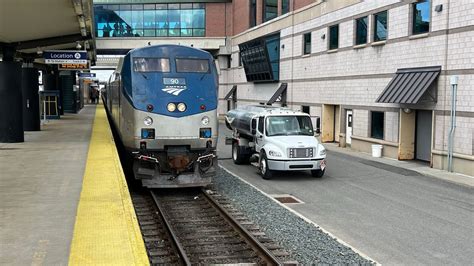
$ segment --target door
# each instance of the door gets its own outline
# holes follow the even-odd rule
[[[346,113],[346,142],[347,144],[351,144],[352,128],[353,121],[353,117],[352,110],[347,110]]]
[[[259,117],[257,123],[257,127],[255,137],[255,148],[257,153],[259,153],[261,148],[264,144],[264,123],[265,117],[261,116],[263,117]]]
[[[416,143],[415,147],[416,159],[426,161],[431,161],[431,147],[432,125],[432,111],[421,110],[417,110],[416,115]]]

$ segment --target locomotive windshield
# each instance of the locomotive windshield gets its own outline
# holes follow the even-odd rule
[[[169,59],[165,58],[134,58],[133,61],[133,68],[135,72],[170,72],[170,66]]]
[[[295,135],[306,135],[313,136],[313,132],[312,123],[310,118],[306,116],[269,116],[266,121],[267,122],[266,127],[267,136]]]
[[[176,68],[177,72],[200,73],[208,73],[209,71],[209,61],[206,59],[186,59],[180,58],[182,59],[176,59]]]

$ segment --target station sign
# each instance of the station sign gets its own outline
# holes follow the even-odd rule
[[[72,63],[70,64],[59,64],[58,67],[59,70],[89,70],[89,64],[82,64]]]
[[[79,77],[82,78],[94,78],[96,77],[96,73],[79,73]]]
[[[44,60],[45,58],[45,63],[50,64],[87,64],[87,51],[74,51],[59,50],[55,51],[45,51],[43,54]]]

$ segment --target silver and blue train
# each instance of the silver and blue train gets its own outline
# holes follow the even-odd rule
[[[203,50],[177,45],[156,45],[132,50],[123,58],[109,80],[104,99],[107,109],[125,149],[133,161],[133,170],[135,178],[141,180],[143,186],[153,188],[167,188],[205,186],[211,183],[217,168],[216,148],[218,135],[218,118],[217,114],[218,94],[218,76],[212,55]]]

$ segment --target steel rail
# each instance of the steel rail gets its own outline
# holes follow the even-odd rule
[[[164,214],[165,213],[157,197],[153,191],[150,191],[151,195],[153,199],[154,200],[159,212],[163,219],[164,224],[175,245],[178,250],[179,256],[182,261],[184,265],[192,265],[192,264],[183,247],[178,239],[177,235],[173,229],[172,228]]]
[[[257,254],[260,257],[269,265],[283,265],[284,263],[282,262],[275,256],[257,239],[245,228],[224,209],[220,205],[216,200],[212,198],[212,196],[206,193],[205,189],[202,189],[202,193],[206,196],[205,197],[208,201],[223,217],[245,240],[252,248]]]

